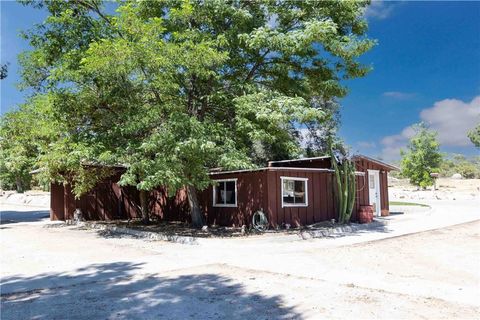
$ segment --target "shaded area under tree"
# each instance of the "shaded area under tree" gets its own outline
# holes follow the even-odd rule
[[[143,277],[133,277],[134,272],[143,264],[124,262],[115,263],[95,264],[76,270],[72,273],[51,273],[28,277],[8,277],[3,279],[1,301],[2,319],[18,319],[20,314],[22,318],[37,319],[111,319],[158,319],[162,318],[175,319],[258,319],[259,317],[273,319],[301,319],[301,315],[291,308],[284,306],[282,299],[278,296],[267,296],[246,291],[243,285],[227,277],[214,274],[196,274],[173,277],[147,276]]]

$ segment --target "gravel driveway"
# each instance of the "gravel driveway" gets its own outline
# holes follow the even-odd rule
[[[480,222],[476,221],[408,235],[397,236],[410,221],[409,216],[399,218],[397,232],[393,227],[396,223],[392,215],[391,230],[376,234],[367,233],[335,239],[313,239],[306,241],[280,237],[213,240],[193,246],[162,242],[153,242],[49,223],[45,221],[20,221],[1,225],[1,319],[238,319],[389,318],[479,318],[480,266]],[[477,213],[478,205],[466,203],[464,209]],[[440,206],[436,213],[443,217],[447,213]],[[33,208],[16,208],[25,211]]]

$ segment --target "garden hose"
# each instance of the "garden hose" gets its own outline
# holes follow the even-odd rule
[[[260,211],[255,212],[252,219],[252,224],[255,230],[262,232],[266,230],[268,227],[268,220],[266,216],[263,212],[259,210]]]

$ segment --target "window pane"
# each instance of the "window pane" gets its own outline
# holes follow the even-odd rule
[[[224,182],[218,182],[217,186],[215,186],[215,196],[216,194],[215,204],[224,204],[225,195],[224,192]]]
[[[305,203],[305,181],[295,181],[295,186],[294,201],[296,204],[300,204]]]
[[[227,181],[226,184],[226,190],[225,199],[226,199],[225,203],[228,204],[235,204],[235,181]]]
[[[282,195],[284,204],[285,203],[294,203],[294,181],[290,180],[283,180],[283,195]]]
[[[375,176],[372,174],[370,174],[369,177],[369,185],[370,189],[375,189]]]

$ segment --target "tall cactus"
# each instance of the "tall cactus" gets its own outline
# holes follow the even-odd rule
[[[343,224],[349,222],[352,214],[355,201],[356,186],[355,173],[355,166],[353,162],[345,158],[342,162],[338,163],[331,150],[332,164],[335,172],[336,182],[335,197],[337,202],[338,212],[338,221]]]

